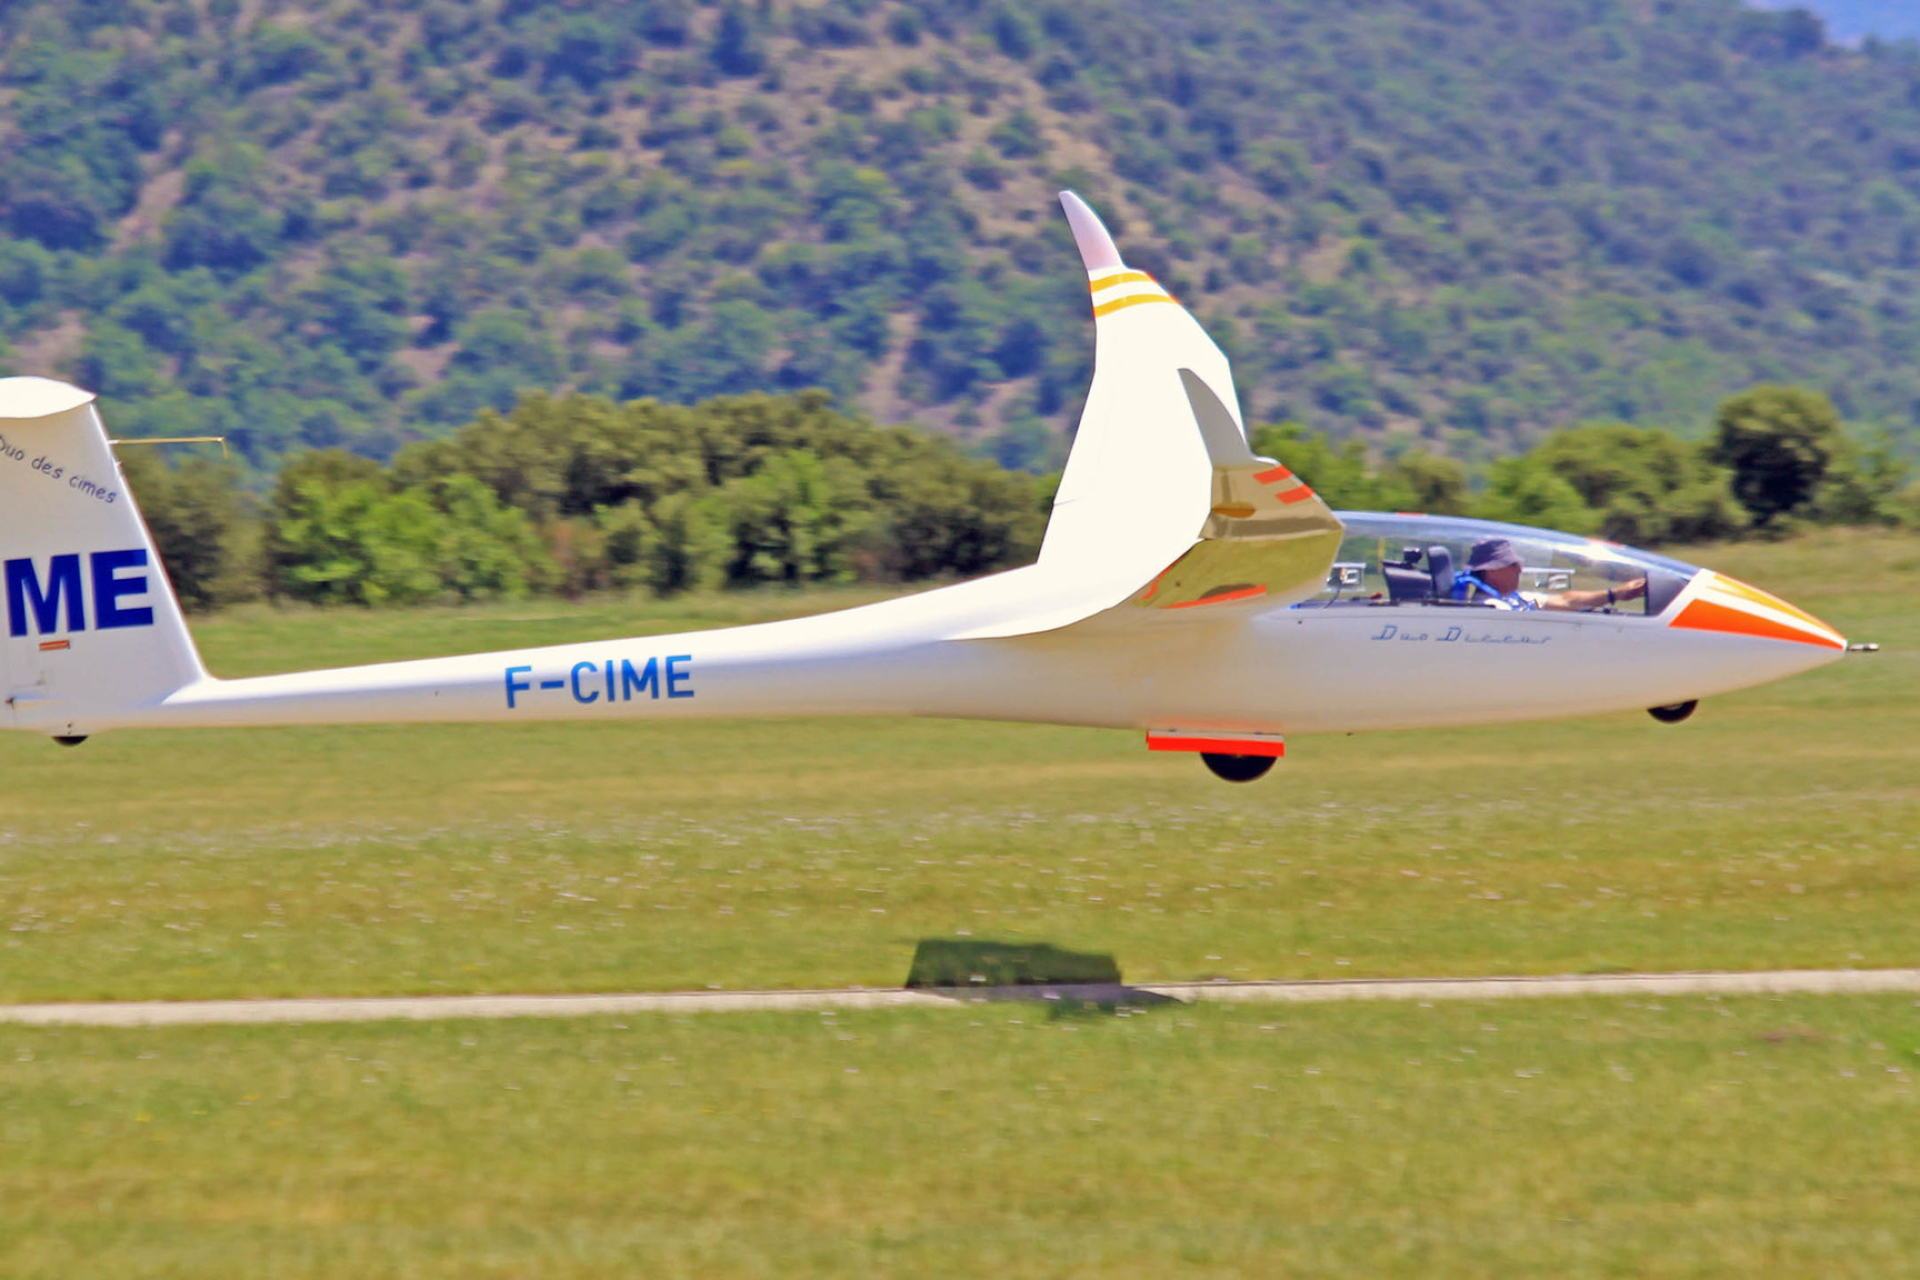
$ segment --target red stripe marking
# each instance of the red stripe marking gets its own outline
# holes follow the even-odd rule
[[[1147,745],[1151,751],[1201,752],[1219,754],[1263,756],[1273,758],[1283,758],[1285,753],[1283,741],[1269,738],[1257,739],[1162,735],[1148,734]]]
[[[1287,467],[1281,465],[1256,474],[1253,478],[1257,483],[1270,484],[1280,480],[1292,478],[1293,474]]]
[[[1250,586],[1239,590],[1206,597],[1194,600],[1170,604],[1162,607],[1169,609],[1188,608],[1225,603],[1234,601],[1254,598],[1265,595],[1267,591],[1266,586]]]
[[[69,639],[44,641],[39,644],[39,650],[43,652],[62,650],[69,650],[71,646]]]
[[[1141,597],[1142,602],[1150,601],[1157,593],[1160,585],[1165,576],[1178,564],[1177,560],[1160,571],[1148,585]]]
[[[1275,495],[1282,504],[1291,504],[1306,500],[1315,496],[1314,491],[1302,483],[1298,488]]]

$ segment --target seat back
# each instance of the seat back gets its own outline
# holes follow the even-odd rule
[[[1379,569],[1387,584],[1390,601],[1394,603],[1451,599],[1455,578],[1451,552],[1446,546],[1430,545],[1423,550],[1417,547],[1405,547],[1398,562],[1383,560]],[[1425,566],[1420,565],[1424,553]]]
[[[1391,602],[1398,603],[1432,599],[1434,594],[1434,583],[1431,573],[1406,563],[1397,564],[1383,561],[1379,569],[1386,581]]]
[[[1426,550],[1427,565],[1431,578],[1433,598],[1441,600],[1451,600],[1455,578],[1451,553],[1447,547],[1440,545],[1431,545]]]

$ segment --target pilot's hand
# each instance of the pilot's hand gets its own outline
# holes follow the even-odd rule
[[[1626,583],[1621,587],[1616,589],[1616,597],[1621,600],[1643,599],[1647,593],[1647,579],[1643,577]]]

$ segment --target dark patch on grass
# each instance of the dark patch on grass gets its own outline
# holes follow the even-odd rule
[[[1076,985],[1118,987],[1122,981],[1121,971],[1113,955],[1074,952],[1046,943],[1016,943],[968,939],[923,939],[918,943],[905,987],[912,988],[949,988]]]

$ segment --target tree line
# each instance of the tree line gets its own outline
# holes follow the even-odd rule
[[[690,407],[583,395],[526,395],[508,414],[487,411],[445,440],[408,445],[386,465],[335,449],[294,454],[264,496],[247,490],[233,465],[198,456],[169,465],[147,450],[123,449],[123,464],[181,599],[195,610],[262,598],[325,604],[380,605],[630,590],[659,594],[771,584],[906,583],[971,576],[1032,561],[1056,481],[964,455],[951,440],[902,427],[880,428],[832,408],[825,392],[718,397]],[[1761,386],[1725,401],[1707,438],[1694,443],[1661,428],[1598,422],[1549,434],[1524,455],[1495,462],[1477,475],[1457,460],[1413,450],[1380,459],[1360,440],[1338,443],[1295,422],[1255,427],[1255,449],[1286,462],[1338,509],[1411,510],[1499,519],[1652,546],[1777,533],[1809,523],[1920,524],[1920,499],[1905,465],[1887,446],[1856,443],[1825,396],[1797,387]]]
[[[949,439],[902,427],[879,428],[832,408],[826,392],[718,397],[690,407],[583,395],[526,395],[508,414],[487,411],[445,440],[410,444],[385,465],[338,449],[293,454],[263,497],[245,490],[234,465],[202,457],[169,466],[145,450],[123,450],[125,470],[183,602],[199,608],[265,597],[325,604],[400,604],[637,589],[659,594],[776,583],[905,582],[975,574],[1032,559],[1044,528],[1049,482],[964,455]]]
[[[1285,460],[1338,509],[1409,510],[1501,520],[1652,547],[1792,532],[1808,524],[1904,526],[1920,522],[1920,495],[1907,464],[1884,437],[1862,443],[1846,430],[1832,402],[1819,392],[1795,386],[1761,385],[1721,402],[1707,437],[1693,442],[1667,429],[1616,422],[1587,423],[1549,433],[1522,455],[1493,461],[1476,475],[1458,461],[1414,450],[1380,464],[1357,439],[1338,445],[1295,424],[1255,428],[1251,434],[1256,451]]]

